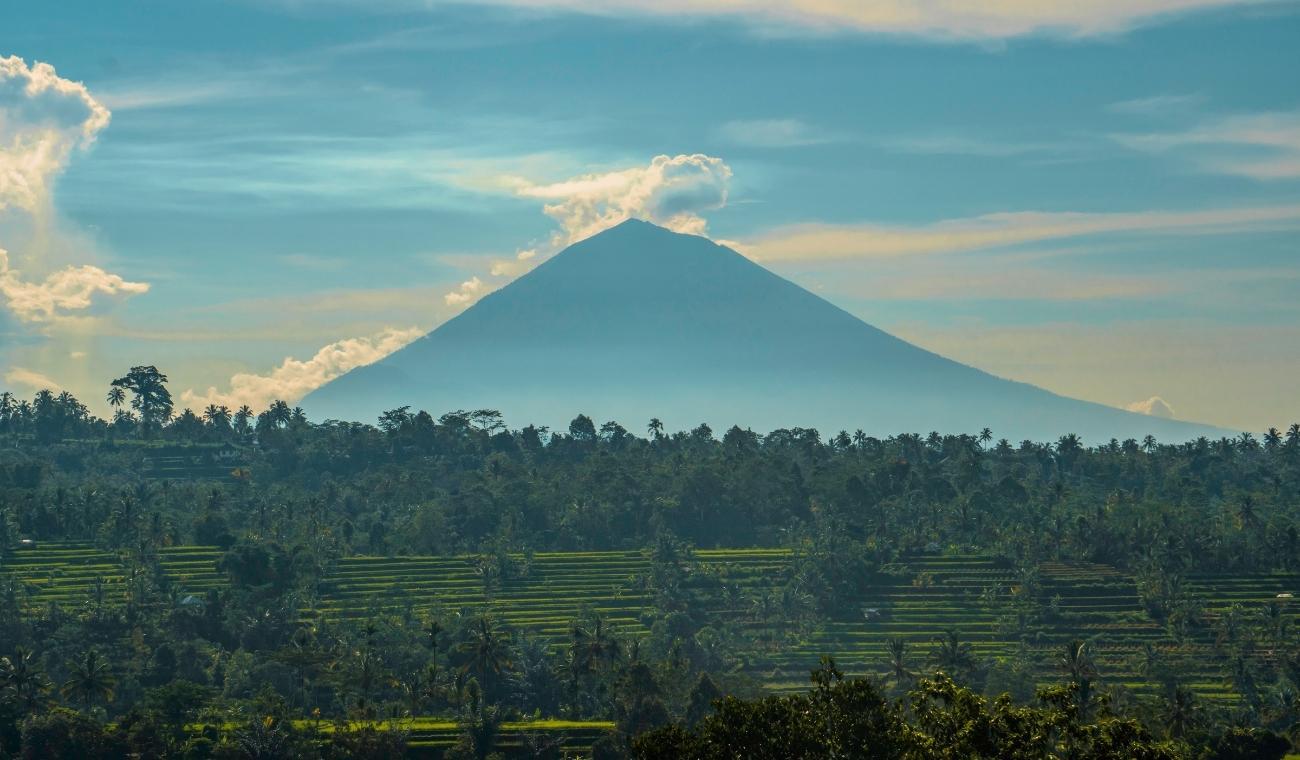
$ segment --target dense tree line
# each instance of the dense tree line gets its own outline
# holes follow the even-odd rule
[[[58,756],[58,741],[86,755],[292,756],[306,752],[382,756],[400,750],[400,731],[337,731],[328,746],[314,745],[294,719],[373,721],[403,715],[455,715],[464,727],[459,754],[484,757],[502,720],[530,715],[614,720],[619,731],[598,749],[611,755],[713,757],[770,723],[772,748],[805,740],[787,756],[1264,757],[1277,754],[1193,754],[1237,741],[1275,747],[1300,722],[1300,658],[1286,653],[1296,633],[1266,620],[1239,620],[1222,646],[1239,657],[1253,696],[1237,711],[1197,703],[1153,654],[1152,679],[1165,685],[1159,700],[1123,706],[1092,684],[1086,645],[1063,655],[1061,690],[998,701],[1002,680],[973,655],[957,630],[928,653],[893,652],[873,683],[843,681],[828,666],[807,696],[753,702],[713,700],[760,694],[740,667],[748,650],[798,635],[801,621],[836,618],[871,580],[912,554],[957,551],[995,554],[1031,588],[1034,568],[1043,561],[1079,560],[1111,564],[1135,575],[1147,614],[1177,636],[1207,624],[1181,580],[1192,573],[1300,571],[1300,426],[1211,442],[1108,441],[1089,446],[1071,434],[1051,443],[997,440],[993,433],[874,436],[790,428],[761,434],[734,426],[719,435],[706,424],[673,434],[656,418],[638,432],[578,414],[566,430],[511,428],[493,409],[431,413],[394,408],[373,424],[317,422],[281,401],[262,411],[217,406],[176,413],[162,372],[137,366],[108,386],[111,419],[96,418],[74,396],[41,391],[30,401],[0,394],[0,548],[22,540],[88,542],[119,553],[127,570],[123,601],[92,600],[85,608],[29,610],[19,583],[0,577],[0,755]],[[573,621],[568,643],[559,652],[494,618],[418,600],[405,615],[305,626],[299,617],[336,559],[353,554],[465,554],[479,556],[485,585],[519,571],[532,551],[642,549],[653,561],[643,583],[655,599],[648,638],[626,641],[595,614]],[[699,595],[720,593],[692,561],[693,548],[789,546],[796,556],[775,597],[751,600],[758,619],[785,623],[766,630],[718,625],[699,614]],[[220,546],[229,587],[193,605],[178,605],[157,550],[180,543]],[[157,468],[166,459],[216,462],[222,477],[191,477]],[[884,736],[877,756],[850,749],[863,733]],[[235,728],[196,736],[193,724]],[[1266,658],[1255,652],[1255,642],[1271,641]]]

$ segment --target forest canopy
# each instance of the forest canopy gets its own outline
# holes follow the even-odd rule
[[[494,410],[385,412],[374,424],[312,420],[290,405],[175,411],[164,373],[138,366],[108,386],[111,419],[100,419],[68,393],[0,400],[0,754],[107,756],[385,756],[396,752],[536,756],[568,750],[613,757],[734,757],[740,731],[780,756],[1279,757],[1294,743],[1300,715],[1300,650],[1290,589],[1300,574],[1300,428],[1175,444],[1146,440],[1010,442],[985,429],[967,434],[903,433],[883,439],[849,431],[713,429],[706,423],[672,434],[658,418],[630,427],[577,414],[567,429],[513,428]]]

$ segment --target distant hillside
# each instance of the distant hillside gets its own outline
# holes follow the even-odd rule
[[[902,432],[975,432],[989,426],[999,438],[1049,440],[1071,431],[1091,442],[1153,434],[1165,441],[1226,434],[1213,427],[1151,417],[1057,395],[1036,387],[995,377],[897,339],[730,250],[701,237],[678,234],[641,221],[628,221],[572,246],[412,344],[377,363],[351,372],[313,392],[302,403],[313,417],[373,421],[381,411],[406,404],[434,412],[488,407],[501,410],[513,426],[535,423],[561,428],[578,412],[640,430],[651,416],[661,418],[669,429],[691,428],[705,421],[719,431],[736,423],[762,432],[783,427],[815,427],[826,433],[860,428],[876,436]]]

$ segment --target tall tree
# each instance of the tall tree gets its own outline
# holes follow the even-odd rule
[[[173,411],[173,403],[171,395],[166,386],[169,378],[151,365],[131,367],[127,375],[112,381],[111,386],[129,391],[133,394],[131,405],[140,415],[143,428],[147,435],[170,418]]]

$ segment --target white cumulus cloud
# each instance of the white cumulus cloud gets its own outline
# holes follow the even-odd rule
[[[43,324],[55,322],[72,312],[84,312],[94,305],[97,298],[120,299],[147,292],[150,287],[148,283],[127,281],[120,276],[91,265],[70,266],[54,272],[42,280],[32,281],[23,279],[18,271],[10,268],[8,252],[0,248],[0,303],[22,322]]]
[[[1175,414],[1174,410],[1165,400],[1158,396],[1152,396],[1146,400],[1132,403],[1125,407],[1129,411],[1160,418],[1171,419],[1175,418]]]
[[[29,66],[18,56],[0,58],[0,211],[11,205],[35,213],[48,200],[50,181],[62,171],[74,149],[87,147],[110,122],[110,111],[94,98],[83,84],[59,77],[51,64],[37,62]]]
[[[267,374],[237,373],[231,377],[227,392],[211,387],[201,393],[186,389],[181,395],[183,405],[198,409],[210,404],[226,405],[232,408],[247,404],[256,409],[265,409],[274,399],[294,403],[315,389],[351,370],[375,362],[403,347],[424,333],[419,327],[403,329],[388,328],[373,336],[340,340],[322,347],[311,359],[300,360],[289,357]]]
[[[19,322],[47,326],[86,312],[99,303],[145,293],[149,284],[129,281],[96,266],[84,264],[53,270],[45,263],[49,251],[43,250],[55,233],[51,203],[51,183],[62,171],[75,151],[88,147],[110,122],[110,111],[91,94],[84,84],[60,77],[50,63],[35,62],[29,66],[21,57],[0,57],[0,213],[29,215],[36,223],[35,248],[27,251],[20,273],[7,251],[0,249],[0,307],[9,311]]]
[[[722,159],[701,154],[654,157],[648,165],[609,172],[583,175],[548,185],[523,184],[516,190],[519,195],[545,201],[544,212],[560,223],[563,231],[557,243],[566,244],[578,241],[631,218],[643,219],[680,232],[704,235],[708,226],[701,213],[720,208],[726,204],[732,172]]]

